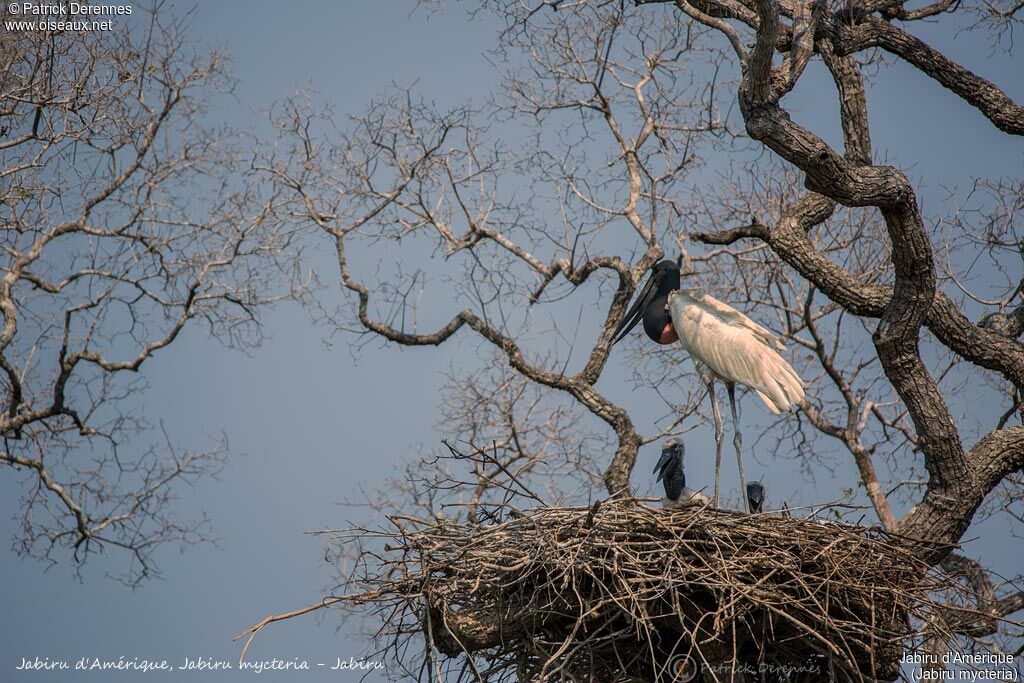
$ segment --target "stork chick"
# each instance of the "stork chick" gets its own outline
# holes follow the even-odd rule
[[[761,513],[763,510],[763,506],[765,498],[765,486],[759,481],[751,482],[746,485],[746,494],[749,513]]]
[[[686,487],[683,459],[684,455],[684,448],[683,443],[673,439],[666,442],[663,446],[660,458],[654,470],[657,475],[656,481],[662,481],[665,489],[665,507],[685,506],[710,503],[710,499],[706,495]]]

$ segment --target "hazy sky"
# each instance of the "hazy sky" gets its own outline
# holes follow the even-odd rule
[[[359,486],[372,490],[404,460],[443,438],[434,428],[443,373],[450,363],[474,362],[474,346],[458,342],[435,349],[402,349],[371,343],[354,360],[341,336],[326,346],[327,330],[311,325],[309,315],[296,307],[281,307],[266,318],[267,341],[248,356],[223,349],[195,328],[148,364],[145,412],[163,421],[179,443],[202,448],[210,434],[225,432],[235,453],[219,480],[206,481],[181,496],[179,508],[203,510],[212,517],[219,544],[161,551],[157,557],[164,576],[133,591],[103,577],[103,562],[85,568],[81,583],[65,563],[50,567],[0,551],[2,637],[0,641],[0,681],[138,680],[139,673],[85,677],[12,670],[25,657],[75,660],[81,657],[166,659],[175,666],[186,656],[236,661],[240,649],[231,637],[262,617],[318,601],[329,579],[321,542],[303,532],[342,525],[359,512],[336,505]],[[318,3],[210,2],[193,9],[192,25],[201,44],[223,45],[231,57],[231,71],[240,81],[233,101],[223,101],[213,113],[242,128],[256,124],[256,111],[300,87],[311,86],[342,115],[354,112],[391,85],[412,85],[442,105],[485,96],[496,80],[482,52],[494,43],[494,27],[486,17],[470,22],[460,6],[429,16],[409,2]],[[966,182],[970,175],[1021,175],[1024,146],[998,131],[971,109],[920,75],[898,66],[884,73],[869,96],[877,155],[928,179],[922,195],[925,203],[943,198],[943,186]],[[307,659],[314,665],[360,655],[362,644],[337,626],[333,612],[270,626],[249,651],[253,659]],[[915,31],[1003,87],[1018,101],[1024,100],[1020,63],[991,55],[986,43],[917,25]],[[818,99],[814,89],[829,87],[818,70],[786,102],[803,123],[835,140],[839,132],[832,91]],[[5,469],[0,475],[0,535],[10,538],[22,478]],[[805,484],[789,472],[765,471],[765,481],[779,496]],[[300,674],[303,680],[356,681],[360,675],[322,670]],[[150,674],[168,680],[234,680],[235,674]],[[1007,570],[1021,557],[1019,544],[1004,545],[994,555]],[[633,481],[644,492],[653,452],[644,451]],[[606,388],[627,375],[613,365],[601,382]],[[691,450],[710,447],[710,434],[696,432]],[[710,464],[694,463],[690,477],[709,478]],[[616,390],[632,409],[646,399]],[[167,4],[166,12],[189,12],[191,5]],[[263,674],[270,680],[286,680],[286,674]],[[825,474],[818,491],[831,491]]]

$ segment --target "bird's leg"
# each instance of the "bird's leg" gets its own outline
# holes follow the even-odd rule
[[[733,422],[734,430],[733,444],[736,452],[740,482],[741,498],[745,501],[744,506],[747,512],[751,512],[749,501],[746,494],[746,485],[743,466],[742,455],[742,439],[735,397],[735,384],[732,382],[726,382],[726,386],[729,399]]]
[[[724,437],[724,428],[714,389],[714,381],[712,377],[708,376],[704,378],[711,402],[715,426],[716,457],[715,466],[714,493],[714,507],[718,509],[719,503],[720,481],[720,473],[722,449],[722,441]]]

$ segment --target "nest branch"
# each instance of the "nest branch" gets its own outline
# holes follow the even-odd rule
[[[636,499],[614,499],[589,507],[546,507],[504,515],[503,521],[483,525],[443,519],[390,518],[393,528],[371,532],[384,540],[384,550],[366,551],[350,580],[351,594],[330,601],[367,605],[388,616],[377,635],[383,651],[407,652],[411,637],[423,639],[426,673],[447,657],[464,676],[474,680],[673,680],[683,665],[733,672],[720,680],[783,680],[763,672],[786,672],[787,680],[891,680],[899,674],[899,660],[909,639],[942,631],[934,596],[955,589],[949,578],[921,561],[923,541],[889,534],[881,529],[823,520],[740,513],[701,506],[672,509],[653,508]],[[340,531],[348,539],[365,541],[368,529]],[[736,677],[737,665],[760,673]],[[242,635],[254,636],[267,620]]]

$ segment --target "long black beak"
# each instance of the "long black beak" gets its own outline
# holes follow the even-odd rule
[[[670,441],[665,444],[662,450],[660,457],[652,473],[657,473],[656,481],[660,481],[667,471],[675,467],[681,468],[681,455],[684,450],[683,444],[677,441]]]
[[[644,311],[649,301],[655,292],[655,277],[652,275],[648,280],[644,287],[632,306],[628,311],[613,334],[612,346],[616,344],[628,334],[642,319]]]

